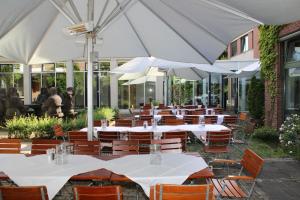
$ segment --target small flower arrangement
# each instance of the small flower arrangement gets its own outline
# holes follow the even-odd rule
[[[290,154],[294,154],[295,153],[295,149],[298,143],[299,143],[300,129],[300,115],[296,114],[291,114],[293,115],[288,116],[284,122],[279,129],[281,133],[279,137],[280,142],[285,150]]]

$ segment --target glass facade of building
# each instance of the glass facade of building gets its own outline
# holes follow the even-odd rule
[[[22,67],[18,64],[0,64],[0,88],[4,88],[7,90],[8,88],[15,87],[20,97],[23,98],[24,94],[23,85],[23,67]]]

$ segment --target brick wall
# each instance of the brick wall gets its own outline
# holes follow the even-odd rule
[[[281,125],[284,119],[284,106],[283,102],[284,94],[284,85],[283,56],[283,43],[279,43],[277,49],[278,54],[277,61],[275,67],[276,76],[277,94],[274,107],[274,110],[271,109],[271,101],[270,97],[267,92],[266,90],[265,92],[265,124],[269,126],[271,126],[275,128],[279,128]],[[295,32],[300,31],[300,21],[298,21],[284,26],[282,30],[280,31],[279,36],[280,37],[286,36]],[[265,85],[269,84],[266,81]]]

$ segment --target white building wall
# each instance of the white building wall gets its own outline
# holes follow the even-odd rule
[[[22,63],[23,71],[23,81],[24,97],[24,105],[28,105],[32,103],[32,95],[31,78],[31,66],[29,65],[23,65]]]
[[[117,108],[118,106],[118,79],[119,75],[111,73],[110,76],[110,93],[111,99],[110,97],[111,103],[111,107],[113,108]],[[112,58],[110,62],[110,70],[114,69],[114,68],[118,67],[118,64],[116,59],[114,58]]]

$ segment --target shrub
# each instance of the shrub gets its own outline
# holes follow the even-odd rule
[[[7,120],[5,124],[8,130],[8,134],[9,138],[17,138],[26,139],[34,137],[43,137],[48,138],[53,136],[53,131],[52,127],[56,124],[60,124],[62,123],[61,119],[54,118],[46,116],[44,117],[39,118],[35,116],[20,116],[18,117],[14,117],[13,119]]]
[[[280,131],[281,133],[279,138],[280,140],[280,142],[285,150],[287,152],[292,155],[300,154],[300,149],[299,145],[300,143],[299,139],[300,133],[300,116],[296,114],[291,114],[293,115],[288,116],[282,125],[281,124]]]
[[[260,127],[262,128],[255,129],[252,137],[258,139],[268,142],[277,143],[279,142],[279,134],[277,130],[273,128],[267,127]]]
[[[111,108],[105,107],[98,109],[94,112],[94,120],[98,120],[105,119],[109,121],[113,119],[115,115],[115,110]]]
[[[249,110],[250,115],[255,119],[260,120],[262,119],[264,108],[264,85],[262,81],[258,79],[257,80],[255,76],[253,77],[252,77],[248,91],[248,95],[247,102]]]

